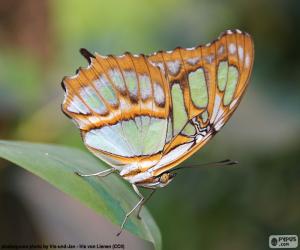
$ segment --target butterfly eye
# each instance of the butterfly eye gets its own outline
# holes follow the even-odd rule
[[[159,178],[160,183],[166,184],[172,180],[176,175],[176,173],[172,173],[166,172],[167,173],[163,173]]]
[[[161,175],[160,179],[159,179],[161,183],[167,183],[170,178],[170,174],[169,173],[165,173]]]

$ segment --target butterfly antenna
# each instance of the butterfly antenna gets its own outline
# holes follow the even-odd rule
[[[234,161],[229,159],[225,159],[227,160],[224,160],[216,162],[207,163],[196,165],[181,166],[173,169],[170,171],[175,171],[181,169],[195,168],[204,167],[219,167],[223,166],[234,165],[238,164],[238,161]]]

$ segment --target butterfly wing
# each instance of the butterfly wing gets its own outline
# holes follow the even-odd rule
[[[207,45],[189,49],[177,48],[173,51],[161,52],[155,53],[147,58],[153,64],[161,68],[167,79],[169,84],[171,100],[170,115],[168,119],[168,127],[166,144],[163,150],[162,157],[158,164],[150,170],[154,177],[174,167],[200,149],[226,123],[238,105],[244,93],[248,83],[253,64],[254,54],[253,42],[249,34],[236,30],[229,30],[219,36],[217,40]]]
[[[88,149],[101,159],[114,167],[128,165],[133,166],[123,170],[122,175],[134,176],[138,173],[150,172],[151,176],[156,176],[174,167],[202,147],[228,120],[238,105],[247,86],[253,63],[254,53],[252,40],[248,34],[236,30],[224,32],[214,43],[187,49],[177,48],[173,51],[159,52],[149,56],[125,54],[120,57],[93,55],[88,52],[83,53],[90,62],[88,68],[80,68],[75,76],[63,78],[63,86],[66,92],[62,108],[65,114],[72,118],[80,129],[84,142]]]
[[[84,50],[83,53],[90,62],[88,68],[80,68],[75,76],[63,78],[63,86],[65,90],[65,98],[62,106],[63,112],[75,122],[80,129],[83,140],[88,149],[98,157],[114,167],[121,167],[125,165],[132,165],[139,162],[155,164],[161,158],[161,154],[164,147],[168,123],[170,100],[168,84],[160,69],[150,64],[144,55],[137,56],[126,53],[120,57],[93,55]],[[141,161],[146,157],[148,161]]]

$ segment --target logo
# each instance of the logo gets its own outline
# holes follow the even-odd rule
[[[297,248],[298,246],[298,236],[296,235],[270,235],[269,238],[269,247],[272,248],[279,248],[277,249],[284,248]]]

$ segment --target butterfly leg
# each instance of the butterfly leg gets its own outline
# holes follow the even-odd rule
[[[138,208],[143,204],[143,202],[145,199],[141,193],[139,191],[136,185],[134,184],[132,184],[132,186],[134,190],[140,198],[139,202],[127,213],[122,223],[120,232],[117,233],[117,236],[119,236],[122,232],[125,224],[129,216]]]
[[[82,177],[98,176],[103,177],[108,176],[110,174],[116,171],[116,169],[115,168],[111,168],[109,169],[108,169],[98,172],[91,174],[83,174],[79,172],[75,171],[77,172],[74,173]]]
[[[137,212],[137,218],[140,219],[141,219],[140,214],[142,208],[147,201],[152,197],[156,190],[157,189],[153,189],[147,198],[145,199],[144,200],[140,205]]]

